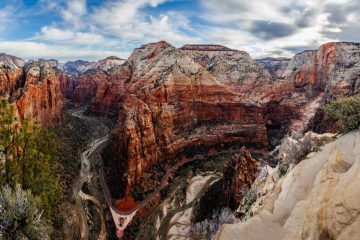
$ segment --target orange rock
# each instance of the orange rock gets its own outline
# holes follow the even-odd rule
[[[132,210],[136,208],[137,206],[137,205],[133,198],[128,196],[122,199],[119,199],[115,201],[115,205],[118,210],[121,211],[127,212]]]
[[[157,43],[148,44],[134,50],[127,62],[106,70],[98,68],[87,71],[75,80],[74,101],[80,103],[90,103],[90,112],[116,119],[116,125],[111,135],[110,151],[112,160],[118,165],[119,175],[127,184],[126,193],[130,192],[131,186],[140,181],[142,176],[157,163],[168,160],[186,150],[196,149],[200,144],[209,148],[225,143],[251,143],[255,145],[267,145],[269,140],[278,139],[290,129],[295,132],[306,129],[317,111],[320,102],[333,94],[346,94],[354,90],[358,64],[356,57],[359,52],[359,46],[352,43],[331,43],[321,46],[319,50],[305,51],[296,55],[291,59],[282,59],[275,64],[271,64],[271,60],[259,64],[245,52],[239,51],[216,45],[186,45],[181,48],[176,48],[166,42],[162,41]]]
[[[4,62],[0,69],[0,91],[3,96],[11,98],[9,99],[16,103],[16,109],[21,121],[25,118],[29,119],[32,122],[38,121],[42,127],[48,127],[60,123],[62,118],[62,110],[63,98],[60,90],[59,77],[59,71],[56,67],[57,62],[53,60],[48,61],[42,60],[29,62],[25,64],[17,58],[6,55],[0,55],[0,61]]]
[[[249,190],[256,177],[255,175],[257,170],[257,160],[253,158],[250,152],[244,147],[242,147],[239,154],[233,155],[230,161],[226,163],[223,172],[223,191],[225,199],[227,199],[228,203],[231,208],[235,208],[238,207],[242,199]]]

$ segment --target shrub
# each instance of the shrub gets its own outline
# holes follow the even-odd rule
[[[234,213],[228,208],[224,208],[221,212],[215,211],[214,212],[212,218],[213,219],[207,219],[201,222],[196,223],[192,225],[190,231],[190,235],[193,240],[211,239],[214,234],[216,234],[217,231],[221,225],[226,224],[231,224],[235,222],[236,220]]]
[[[0,185],[9,185],[14,188],[17,183],[21,185],[23,189],[27,189],[31,190],[32,194],[39,197],[41,201],[42,207],[45,216],[50,219],[56,217],[56,208],[60,202],[62,197],[62,190],[55,176],[52,166],[56,166],[59,159],[59,153],[55,135],[46,130],[40,129],[38,125],[30,123],[26,118],[19,125],[14,116],[14,108],[7,102],[0,99]]]
[[[323,106],[323,109],[327,115],[336,120],[339,121],[343,131],[346,132],[359,128],[360,124],[360,94],[356,95],[339,99],[332,100],[328,103]]]
[[[40,200],[41,199],[33,197],[30,191],[23,191],[19,185],[16,185],[14,189],[8,186],[2,187],[0,194],[0,239],[8,240],[44,240],[49,239],[50,227],[46,221],[42,217],[42,211],[39,210]]]

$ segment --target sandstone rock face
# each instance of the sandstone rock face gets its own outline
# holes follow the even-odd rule
[[[88,64],[84,69],[84,72],[90,70],[96,69],[100,69],[104,71],[107,71],[116,66],[119,66],[125,63],[127,61],[125,60],[114,56],[110,56],[102,60]]]
[[[287,65],[283,72],[278,77],[282,79],[289,79],[293,80],[297,87],[307,85],[313,86],[322,91],[328,90],[331,94],[340,95],[347,94],[352,91],[357,91],[359,86],[359,75],[360,63],[359,59],[360,53],[360,43],[355,43],[342,42],[338,43],[329,43],[322,45],[317,51],[305,51],[296,55]]]
[[[75,88],[74,101],[91,103],[90,110],[94,113],[107,116],[118,117],[117,125],[112,134],[113,157],[120,165],[123,173],[128,173],[129,182],[138,181],[143,173],[154,164],[200,143],[211,145],[223,142],[239,141],[265,144],[272,132],[303,131],[314,116],[324,96],[325,89],[320,82],[333,82],[332,77],[324,77],[323,71],[333,73],[339,67],[331,67],[340,60],[331,60],[333,47],[325,45],[318,51],[308,51],[297,55],[292,60],[282,59],[273,65],[274,59],[268,60],[264,70],[264,61],[257,63],[247,53],[216,45],[187,45],[177,49],[164,41],[146,45],[134,50],[127,62],[108,69],[95,68],[81,75]],[[346,58],[358,50],[358,45],[335,44],[339,52],[348,51]],[[351,68],[346,73],[352,75],[355,70]],[[315,59],[323,59],[319,64]],[[344,89],[352,89],[349,85]]]
[[[318,151],[310,154],[283,177],[272,183],[272,188],[265,184],[263,188],[268,190],[260,195],[266,195],[257,214],[245,222],[238,223],[233,225],[224,225],[219,231],[215,239],[301,239],[358,239],[360,232],[359,210],[360,202],[359,198],[360,170],[360,131],[354,131],[340,137],[335,141],[324,146]]]
[[[333,97],[339,97],[360,91],[360,77],[359,73],[360,67],[360,43],[339,42],[337,43],[329,43],[322,45],[317,51],[305,51],[296,55],[291,60],[283,70],[281,74],[276,76],[279,80],[286,79],[290,79],[294,84],[296,88],[305,89],[307,96],[313,96],[323,91],[326,94],[319,95],[320,99],[319,104]],[[304,112],[311,113],[306,115],[312,116],[308,119],[314,118],[311,124],[311,129],[323,132],[329,131],[336,132],[339,128],[336,124],[328,120],[319,109],[316,103],[308,108],[304,108]]]
[[[120,102],[123,100],[125,92],[125,84],[131,77],[131,73],[132,71],[129,65],[125,63],[114,67],[107,71],[100,69],[89,70],[77,77],[70,76],[69,80],[64,86],[63,94],[65,94],[67,90],[65,89],[73,88],[73,93],[70,98],[72,98],[73,102],[83,104],[87,104],[91,103],[89,110],[94,114],[113,118],[117,118],[121,106]]]
[[[59,80],[60,88],[61,92],[64,98],[69,99],[69,100],[74,98],[74,95],[76,87],[78,86],[80,81],[78,75],[75,74],[63,73],[59,76]]]
[[[293,121],[289,128],[293,132],[302,132],[307,129],[321,130],[326,129],[336,131],[337,125],[323,118],[325,117],[319,110],[319,105],[332,97],[339,97],[359,91],[360,44],[347,42],[338,42],[336,43],[328,43],[323,45],[317,50],[309,50],[296,54],[290,61],[279,59],[271,59],[259,60],[257,61],[269,71],[278,86],[276,91],[278,96],[283,96],[287,94],[286,99],[282,100],[282,106],[275,110],[281,112],[285,105],[292,109],[295,104],[304,103],[303,107],[298,105],[296,107],[300,107],[299,113],[297,121]],[[323,121],[328,123],[326,128],[319,129],[318,125]],[[284,93],[284,86],[286,86],[286,82],[291,82],[292,90],[290,86]],[[292,119],[297,119],[292,116]]]
[[[62,65],[61,64],[61,68],[64,72],[69,73],[73,75],[77,75],[82,74],[85,70],[86,67],[90,64],[91,64],[90,62],[81,60],[78,60],[73,62],[71,61],[67,62]]]
[[[256,62],[246,52],[234,50],[219,45],[187,45],[177,48],[163,41],[157,43],[148,44],[134,50],[128,61],[110,58],[94,63],[78,64],[80,75],[70,80],[66,78],[62,87],[65,96],[69,96],[73,88],[73,101],[77,103],[89,103],[92,113],[117,119],[117,124],[111,135],[111,146],[112,158],[119,167],[120,174],[130,186],[141,179],[144,173],[155,164],[201,144],[208,145],[236,142],[245,142],[257,144],[279,144],[273,139],[280,139],[282,134],[303,132],[316,123],[312,119],[323,120],[315,117],[320,105],[331,96],[339,96],[357,91],[359,86],[358,81],[360,45],[352,43],[331,43],[323,45],[318,50],[301,52],[291,59],[267,59]],[[85,71],[87,65],[97,66]]]
[[[27,118],[31,121],[38,121],[42,127],[48,127],[61,122],[63,98],[60,90],[59,77],[59,70],[54,66],[54,62],[39,61],[37,62],[31,62],[25,65],[24,69],[25,79],[24,86],[17,91],[13,96],[21,119]]]
[[[287,58],[264,58],[263,59],[259,59],[255,60],[265,69],[268,70],[270,74],[274,76],[278,76],[282,75],[282,71],[284,70],[291,59]]]
[[[125,88],[126,82],[130,80],[132,71],[131,67],[126,63],[125,64],[117,65],[112,68],[106,72],[106,81],[97,82],[96,94],[92,100],[90,107],[90,112],[103,116],[107,116],[116,119],[118,116],[120,110],[121,112],[122,103],[126,92]]]
[[[62,96],[58,79],[59,77],[58,62],[54,60],[48,60],[31,61],[27,63],[18,58],[2,54],[0,57],[1,64],[0,69],[0,88],[1,96],[9,99],[13,102],[15,102],[17,113],[21,120],[26,118],[33,122],[38,121],[42,127],[48,127],[60,122],[61,120],[62,102],[63,104]]]
[[[113,132],[111,149],[123,172],[128,174],[127,179],[130,186],[141,178],[142,174],[156,163],[177,154],[186,149],[198,146],[198,144],[211,145],[236,141],[263,144],[267,142],[266,129],[262,115],[262,108],[257,103],[245,100],[238,94],[233,91],[234,87],[224,84],[222,79],[218,79],[195,59],[202,53],[204,56],[222,54],[223,49],[212,50],[208,52],[202,48],[199,52],[177,49],[165,42],[146,45],[135,50],[128,61],[132,71],[131,79],[125,85],[125,92],[121,105],[117,126]],[[244,58],[259,69],[257,65],[248,55],[231,50],[239,61]]]
[[[0,56],[0,96],[5,98],[9,98],[15,90],[23,84],[23,79],[21,79],[23,74],[23,67],[25,62],[21,59],[16,57],[1,53]]]
[[[67,99],[71,99],[74,103],[81,104],[87,104],[91,103],[89,110],[94,114],[97,114],[103,116],[116,118],[119,110],[119,102],[125,92],[124,87],[125,82],[128,81],[131,76],[131,71],[130,67],[125,60],[115,57],[108,57],[108,58],[95,62],[78,61],[65,63],[62,67],[64,72],[60,79],[62,93]]]
[[[233,155],[230,161],[226,163],[223,172],[223,188],[224,198],[228,199],[228,203],[231,208],[236,208],[240,203],[245,194],[249,191],[255,179],[255,175],[257,171],[257,161],[252,157],[250,152],[244,147],[242,147],[239,154]]]
[[[111,56],[104,59],[100,60],[96,62],[91,62],[79,60],[74,62],[67,62],[62,65],[61,68],[64,72],[74,75],[79,75],[89,70],[93,70],[100,69],[104,71],[108,71],[109,70],[115,66],[118,66],[123,64],[127,61],[126,60],[113,56]]]

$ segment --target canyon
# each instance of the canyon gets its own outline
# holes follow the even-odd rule
[[[270,59],[256,62],[247,53],[215,45],[186,45],[180,48],[176,48],[165,42],[159,42],[136,48],[127,61],[106,71],[99,68],[86,72],[73,80],[75,86],[73,100],[77,102],[86,102],[90,104],[89,113],[110,117],[116,120],[116,125],[112,132],[110,148],[111,158],[118,167],[120,176],[127,187],[124,194],[129,195],[133,185],[141,181],[144,174],[156,164],[170,158],[175,157],[185,150],[204,145],[208,147],[235,142],[250,143],[260,147],[276,141],[283,134],[301,132],[310,127],[321,103],[333,97],[346,95],[359,90],[359,43],[330,43],[322,45],[318,50],[306,51],[297,54],[291,59],[281,59],[280,64],[278,60]]]
[[[278,58],[252,59],[248,53],[217,45],[187,45],[177,48],[164,41],[137,47],[127,60],[111,57],[95,62],[77,61],[60,64],[55,60],[26,61],[10,55],[0,54],[0,96],[13,102],[16,115],[20,121],[26,118],[45,128],[62,125],[64,112],[68,105],[87,106],[86,114],[111,120],[114,126],[110,132],[104,164],[113,168],[114,185],[118,185],[115,198],[133,198],[140,203],[146,195],[154,192],[154,206],[161,203],[160,191],[163,185],[171,185],[170,180],[148,181],[159,166],[163,166],[159,175],[163,178],[173,166],[200,153],[207,157],[229,151],[234,147],[239,153],[238,145],[245,145],[250,149],[255,149],[267,155],[269,146],[273,148],[280,143],[285,135],[296,136],[310,130],[321,132],[335,132],[339,130],[337,123],[328,120],[321,109],[322,104],[334,98],[339,98],[360,92],[360,44],[348,42],[327,43],[314,50],[303,51],[292,58]],[[217,235],[217,239],[230,239],[237,234],[237,228],[248,234],[247,228],[259,226],[275,226],[280,237],[290,236],[286,239],[297,239],[294,232],[284,232],[279,225],[286,221],[286,226],[300,226],[300,215],[315,197],[306,191],[300,199],[309,199],[303,205],[293,201],[291,206],[297,206],[296,212],[278,207],[276,200],[280,202],[282,194],[290,191],[289,185],[301,182],[290,178],[289,173],[283,181],[276,182],[270,195],[273,202],[267,203],[280,211],[270,218],[264,211],[265,220],[247,225],[225,225]],[[227,185],[224,191],[226,196],[232,196],[233,205],[238,205],[254,183],[257,170],[256,160],[251,157],[245,163],[239,155],[234,155],[224,169]],[[330,157],[330,150],[326,150],[326,157],[321,155],[321,164],[316,165],[318,171],[327,172],[335,163],[324,164]],[[326,222],[327,234],[339,237],[340,223]],[[300,173],[302,168],[314,178],[317,172],[308,171],[312,166],[308,161],[292,170]],[[209,173],[201,176],[208,185],[217,178],[217,174]],[[306,234],[319,236],[307,219]],[[307,212],[313,215],[318,206],[312,206]],[[356,141],[354,135],[349,135],[344,141]],[[244,186],[244,194],[233,192]],[[328,226],[336,224],[336,230],[330,231]],[[330,183],[327,188],[338,188],[336,184]],[[144,196],[137,196],[140,185]],[[351,154],[351,165],[356,166],[354,158]],[[206,189],[196,189],[194,196],[201,192]],[[164,202],[163,210],[172,204]],[[337,147],[346,148],[336,141]],[[249,155],[243,148],[241,154]],[[186,193],[193,191],[190,185]],[[347,183],[345,178],[339,185]],[[284,193],[279,192],[282,184]],[[190,179],[198,179],[194,174]],[[343,161],[339,156],[336,161]],[[187,204],[194,202],[188,199]]]

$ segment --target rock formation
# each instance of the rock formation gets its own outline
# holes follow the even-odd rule
[[[255,175],[257,171],[257,162],[251,155],[250,151],[243,147],[242,147],[239,154],[236,154],[232,156],[230,161],[226,163],[223,172],[223,191],[224,197],[228,200],[228,204],[230,208],[237,208],[245,195],[250,189],[255,179]]]
[[[91,62],[80,60],[78,60],[73,62],[71,61],[67,62],[61,65],[61,68],[63,71],[72,75],[79,75],[85,72],[85,68],[92,63],[89,63]]]
[[[21,59],[4,54],[0,54],[0,92],[1,96],[15,103],[17,114],[20,118],[20,120],[26,118],[33,122],[38,121],[42,127],[48,127],[60,122],[61,120],[62,105],[63,101],[58,79],[60,75],[58,67],[58,62],[55,60],[46,60],[30,61],[26,63]]]
[[[100,60],[96,62],[91,62],[79,60],[72,62],[67,62],[61,65],[61,69],[65,72],[76,76],[86,72],[86,71],[100,69],[104,71],[108,71],[109,70],[115,66],[117,66],[121,65],[126,62],[126,60],[113,56],[111,56],[104,59]]]
[[[39,121],[44,128],[61,122],[63,96],[77,104],[89,104],[90,113],[114,119],[115,123],[109,147],[110,159],[116,165],[119,177],[127,186],[126,191],[129,206],[135,204],[130,195],[131,188],[142,180],[152,167],[190,151],[196,152],[200,148],[226,148],[232,144],[245,143],[258,147],[277,144],[285,133],[294,136],[310,128],[337,131],[337,126],[324,116],[319,107],[330,98],[348,95],[360,91],[360,43],[326,43],[317,50],[310,50],[299,53],[290,59],[280,58],[252,59],[248,53],[217,45],[188,45],[178,48],[163,41],[144,45],[134,50],[127,61],[113,56],[96,62],[77,61],[60,64],[55,60],[42,60],[26,62],[19,58],[0,53],[0,96],[13,102],[20,119],[28,118],[32,121]],[[282,156],[283,164],[277,169],[266,168],[268,173],[266,179],[258,185],[257,179],[253,185],[261,188],[262,197],[247,202],[246,212],[256,215],[247,222],[232,226],[225,226],[218,234],[219,239],[233,239],[242,234],[250,239],[259,239],[273,235],[274,239],[346,239],[351,234],[358,234],[358,212],[355,186],[358,182],[358,160],[355,150],[360,148],[357,133],[350,133],[327,145],[297,165],[299,159],[294,160],[292,156]],[[256,163],[243,148],[241,154],[234,157],[224,169],[225,182],[224,194],[232,199],[233,206],[250,198],[244,195],[254,180]],[[296,149],[308,140],[287,138],[288,147]],[[260,229],[271,229],[267,232]]]
[[[0,56],[0,91],[1,97],[5,98],[9,98],[12,94],[23,82],[22,78],[23,74],[23,67],[25,63],[25,61],[19,58],[5,54],[1,53]]]
[[[360,204],[359,196],[360,172],[360,138],[359,131],[354,131],[337,138],[334,142],[326,144],[317,152],[310,153],[306,158],[288,172],[284,177],[274,176],[274,170],[269,174],[265,183],[260,191],[260,197],[253,205],[252,209],[254,216],[245,222],[238,223],[231,225],[224,225],[219,231],[214,239],[254,239],[258,240],[265,239],[338,239],[356,239],[360,234],[359,208]]]
[[[80,61],[67,63],[61,66],[65,72],[58,77],[63,95],[76,103],[90,104],[89,111],[94,114],[114,118],[117,122],[111,136],[111,157],[119,168],[119,173],[130,186],[141,179],[143,173],[157,163],[172,157],[188,149],[194,148],[202,144],[208,146],[236,142],[243,142],[261,145],[271,143],[275,145],[282,134],[301,132],[323,120],[318,114],[321,103],[333,96],[346,95],[359,89],[359,44],[349,43],[331,43],[323,45],[317,50],[305,51],[290,59],[265,59],[254,61],[246,52],[234,50],[218,45],[186,45],[178,49],[163,41],[158,43],[148,44],[134,50],[128,61],[112,57],[96,62],[88,62]],[[7,89],[11,89],[14,83],[8,83]]]
[[[112,134],[112,143],[111,147],[114,157],[121,166],[123,172],[127,173],[129,185],[140,180],[142,173],[158,162],[175,155],[186,149],[198,146],[199,144],[212,145],[229,142],[249,142],[257,144],[265,144],[267,140],[266,129],[262,115],[262,109],[260,105],[242,98],[234,92],[232,88],[223,83],[199,63],[195,59],[203,50],[193,55],[182,49],[177,49],[165,42],[146,45],[135,50],[129,59],[129,64],[132,70],[131,78],[125,86],[125,90],[116,127]],[[245,58],[254,65],[254,70],[262,70],[248,55],[232,50],[234,61],[241,61]],[[216,56],[222,53],[222,48],[218,54],[216,49],[210,52]],[[246,72],[244,67],[243,74],[260,74],[258,73]],[[208,55],[207,51],[202,55]]]
[[[278,76],[282,75],[283,71],[291,59],[287,58],[272,58],[268,57],[268,58],[259,59],[255,60],[265,69],[268,70],[271,75],[274,76]]]
[[[353,43],[331,43],[323,45],[318,50],[306,51],[298,54],[291,59],[266,59],[255,61],[246,52],[234,50],[218,45],[186,45],[178,49],[164,41],[148,44],[134,50],[127,62],[110,58],[94,63],[78,63],[77,68],[81,74],[71,79],[65,77],[62,85],[63,93],[68,97],[73,89],[73,101],[79,103],[89,103],[91,113],[118,119],[111,136],[111,146],[112,158],[119,167],[119,173],[130,186],[141,179],[142,174],[155,164],[201,144],[208,146],[234,142],[244,142],[258,144],[276,144],[283,134],[288,132],[293,133],[301,132],[317,124],[312,120],[322,121],[321,117],[314,118],[318,112],[320,104],[333,96],[345,95],[358,90],[359,86],[358,81],[360,45]],[[95,67],[85,70],[90,65]]]

